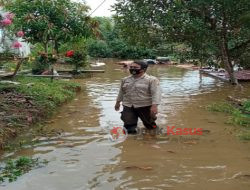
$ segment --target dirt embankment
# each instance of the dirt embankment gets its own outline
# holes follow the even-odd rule
[[[76,92],[80,90],[80,86],[77,84],[65,81],[56,81],[51,84],[50,80],[28,79],[18,79],[17,81],[18,85],[14,84],[0,84],[0,150],[4,148],[11,140],[39,123],[45,121],[60,105],[73,98],[76,94]]]
[[[0,148],[4,148],[4,145],[11,139],[15,137],[22,131],[27,129],[34,124],[44,118],[46,114],[45,113],[43,109],[36,106],[32,97],[24,95],[14,91],[6,90],[8,91],[4,91],[0,92],[0,126],[1,126],[0,133]]]

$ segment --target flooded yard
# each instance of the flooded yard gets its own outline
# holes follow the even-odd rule
[[[129,72],[114,64],[114,60],[105,60],[107,64],[105,74],[95,74],[90,78],[77,80],[84,88],[73,101],[63,106],[58,113],[53,116],[46,128],[61,132],[53,137],[47,137],[39,136],[35,138],[36,143],[16,151],[3,154],[1,159],[13,158],[24,156],[40,157],[49,161],[46,167],[33,170],[19,178],[14,183],[5,183],[0,186],[0,190],[78,190],[93,189],[97,190],[126,189],[151,189],[160,190],[171,189],[175,190],[192,189],[246,190],[250,188],[250,143],[241,141],[235,135],[236,127],[225,124],[226,116],[220,113],[213,113],[208,111],[204,108],[211,103],[224,100],[228,96],[242,96],[250,94],[250,84],[243,83],[241,87],[236,87],[207,76],[203,76],[196,70],[189,70],[161,65],[151,65],[147,72],[159,78],[162,91],[162,103],[160,107],[157,122],[160,127],[174,126],[178,128],[202,128],[205,132],[200,136],[176,136],[158,135],[155,139],[142,136],[129,136],[123,143],[114,143],[109,140],[109,130],[116,126],[124,125],[120,119],[120,113],[114,110],[115,101],[118,93],[121,78],[127,76]]]

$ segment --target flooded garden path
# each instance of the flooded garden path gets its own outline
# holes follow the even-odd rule
[[[153,189],[160,190],[171,189],[175,190],[192,189],[204,190],[209,189],[232,190],[245,190],[250,189],[250,143],[241,141],[235,136],[237,127],[225,124],[226,116],[221,113],[213,113],[206,110],[206,106],[212,103],[225,100],[227,96],[243,96],[250,93],[250,85],[246,83],[239,87],[235,87],[231,85],[209,77],[200,75],[198,70],[189,70],[161,65],[151,65],[147,72],[159,78],[162,91],[162,103],[159,109],[158,124],[162,129],[168,126],[175,126],[179,128],[202,128],[205,132],[200,136],[173,136],[159,135],[155,138],[149,138],[142,136],[129,136],[123,143],[114,143],[109,140],[109,130],[116,126],[121,126],[120,113],[113,110],[121,79],[129,73],[118,65],[114,64],[114,60],[106,60],[106,72],[102,74],[96,74],[90,78],[76,80],[84,86],[82,92],[78,94],[76,98],[62,107],[59,112],[54,115],[46,127],[59,133],[49,137],[39,136],[35,137],[33,145],[28,145],[19,150],[3,154],[1,159],[13,158],[24,156],[40,157],[49,161],[47,166],[33,170],[17,179],[17,181],[10,183],[6,183],[0,186],[0,190],[78,190],[93,189],[97,190],[126,189]]]

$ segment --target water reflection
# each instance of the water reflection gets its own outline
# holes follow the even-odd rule
[[[159,126],[173,125],[180,127],[201,127],[208,130],[208,134],[195,139],[170,139],[164,136],[154,139],[139,138],[131,136],[123,143],[115,144],[108,140],[108,129],[117,126],[121,126],[120,113],[113,110],[121,79],[129,73],[118,65],[113,64],[113,60],[109,60],[105,74],[98,74],[91,78],[77,81],[84,85],[84,91],[73,101],[65,106],[52,118],[53,122],[46,127],[60,132],[60,134],[48,137],[36,137],[37,144],[25,148],[12,154],[6,153],[4,157],[16,157],[20,155],[29,155],[46,159],[50,162],[47,167],[34,170],[23,176],[13,183],[1,185],[0,189],[36,190],[51,189],[70,190],[99,189],[103,190],[118,189],[202,189],[206,186],[210,189],[243,189],[250,186],[249,182],[237,180],[231,177],[240,172],[248,172],[250,168],[246,168],[250,161],[249,144],[243,144],[237,141],[226,129],[231,127],[224,124],[224,115],[215,115],[204,110],[204,106],[210,102],[223,99],[228,94],[233,94],[240,91],[212,78],[200,75],[198,71],[195,71],[163,66],[153,66],[149,68],[149,73],[158,77],[161,85],[163,98],[158,120]],[[246,95],[250,89],[248,85],[241,93]]]

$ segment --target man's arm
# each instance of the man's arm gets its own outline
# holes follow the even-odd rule
[[[152,97],[152,102],[151,111],[153,114],[157,114],[158,113],[158,109],[157,106],[160,105],[161,101],[161,90],[159,80],[156,78],[155,78],[151,81],[150,85],[150,89]]]
[[[116,100],[115,109],[117,111],[119,111],[120,107],[120,103],[122,102],[123,98],[123,93],[122,88],[123,84],[123,80],[122,79],[120,86],[119,93]]]

